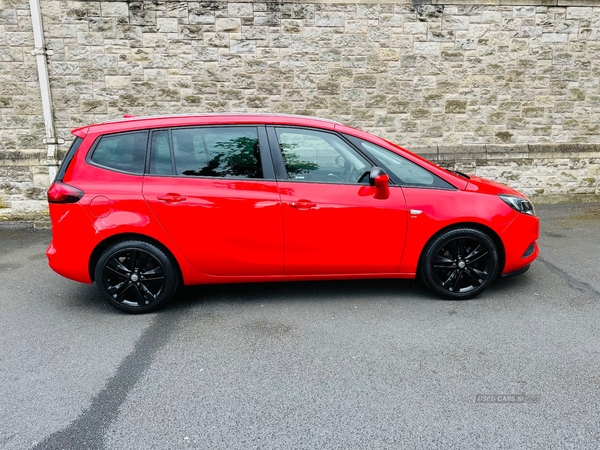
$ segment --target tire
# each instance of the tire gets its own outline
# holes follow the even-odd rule
[[[444,298],[455,300],[461,300],[471,298],[481,293],[494,281],[500,269],[500,261],[498,249],[493,240],[485,233],[476,229],[468,228],[460,228],[444,232],[428,243],[423,252],[419,267],[422,281],[431,291]]]
[[[164,251],[146,241],[128,240],[116,243],[105,250],[98,260],[95,269],[95,282],[106,301],[112,306],[122,311],[135,314],[151,312],[165,305],[174,296],[179,284],[179,276],[174,262]]]

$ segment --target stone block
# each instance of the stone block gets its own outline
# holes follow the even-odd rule
[[[588,19],[592,17],[593,11],[593,7],[575,7],[573,6],[566,9],[566,19]]]
[[[481,21],[482,24],[500,24],[502,21],[502,13],[498,11],[490,10],[482,12]]]
[[[448,15],[444,14],[442,17],[442,29],[447,30],[469,30],[469,16],[462,16]]]
[[[568,42],[568,34],[562,33],[543,33],[542,36],[542,43],[552,43],[557,44],[555,43],[563,44]]]
[[[128,76],[105,76],[105,84],[107,88],[116,89],[129,89],[131,86],[131,78]]]
[[[415,55],[421,55],[436,56],[440,54],[440,43],[436,42],[415,42],[413,48]]]
[[[236,40],[230,40],[230,51],[232,54],[249,53],[255,53],[256,48],[256,44],[254,41]]]
[[[101,13],[102,17],[127,17],[129,12],[128,4],[125,2],[105,2],[100,2]],[[85,8],[86,9],[94,6],[94,2],[76,2],[80,8]]]
[[[156,12],[151,10],[132,9],[128,12],[130,17],[129,22],[130,25],[134,25],[145,26],[150,27],[151,30],[155,32],[156,30]]]
[[[269,46],[275,48],[287,48],[291,46],[292,40],[290,35],[276,34],[270,34],[269,37]]]
[[[228,3],[227,7],[228,9],[228,17],[238,17],[240,18],[245,17],[253,17],[253,3]]]
[[[281,22],[281,32],[284,33],[294,34],[303,32],[302,31],[302,21],[300,20],[288,19],[282,19]]]
[[[417,22],[405,22],[404,25],[404,33],[410,35],[424,35],[427,33],[428,25],[427,23]]]
[[[455,40],[455,32],[452,30],[429,30],[427,36],[429,41],[452,42]],[[444,52],[441,53],[444,54]]]
[[[192,24],[213,25],[215,22],[215,16],[214,12],[201,9],[194,9],[189,11],[189,23]]]
[[[513,8],[513,17],[518,18],[531,17],[535,17],[536,13],[536,7],[534,6],[517,6]]]
[[[467,101],[461,100],[447,100],[445,106],[445,113],[448,114],[462,114],[466,113],[466,111]]]
[[[255,12],[254,17],[254,26],[270,26],[275,27],[280,25],[280,17],[278,14],[270,12]]]
[[[157,18],[157,32],[162,33],[178,33],[179,29],[178,20],[177,18]]]
[[[344,13],[340,12],[315,12],[315,22],[317,27],[343,27],[345,22],[345,17]]]
[[[165,34],[159,33],[144,33],[142,37],[143,47],[167,47],[168,43],[168,38]]]
[[[379,25],[383,27],[396,27],[401,28],[405,23],[405,15],[397,14],[381,14],[379,17]]]
[[[31,213],[40,211],[46,209],[46,203],[42,200],[12,200],[11,205],[12,213],[16,214],[23,213]]]
[[[579,30],[579,21],[575,20],[564,20],[557,23],[554,30],[558,33],[577,34]]]
[[[216,31],[219,32],[237,33],[241,31],[241,20],[238,18],[217,18],[215,23],[216,27]]]
[[[204,42],[205,46],[210,47],[229,47],[229,33],[222,33],[204,32]]]

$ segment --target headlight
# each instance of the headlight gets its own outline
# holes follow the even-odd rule
[[[525,198],[511,195],[506,195],[502,194],[498,196],[508,205],[515,210],[522,213],[531,215],[535,215],[533,204],[529,200]]]

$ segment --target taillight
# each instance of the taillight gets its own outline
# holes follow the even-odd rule
[[[49,203],[74,203],[80,200],[84,193],[84,192],[74,187],[64,183],[57,181],[50,186],[47,194],[47,198]]]

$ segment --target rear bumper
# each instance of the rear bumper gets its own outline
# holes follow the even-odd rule
[[[83,209],[79,204],[52,204],[50,208],[53,235],[52,240],[46,252],[49,266],[57,273],[69,279],[88,284],[92,283],[89,272],[89,261],[93,250],[101,238]]]
[[[537,243],[539,236],[539,218],[521,213],[517,213],[516,217],[504,231],[501,236],[505,250],[505,262],[502,276],[506,276],[517,275],[525,272],[531,263],[536,259],[539,254],[539,249]]]

